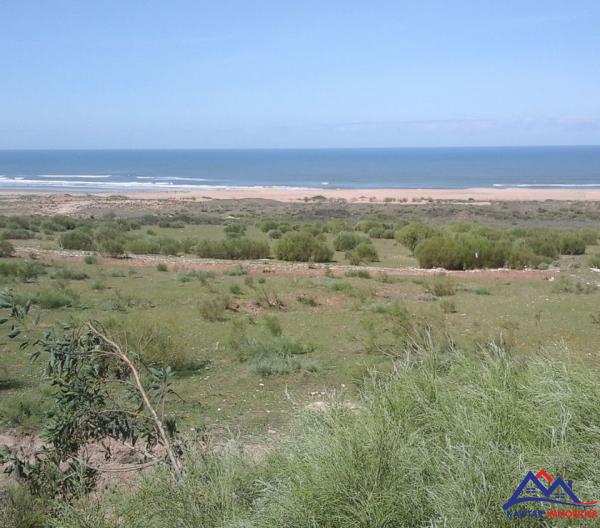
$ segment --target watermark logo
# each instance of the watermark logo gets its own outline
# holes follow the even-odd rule
[[[597,518],[596,501],[583,501],[573,492],[573,484],[571,480],[564,481],[561,477],[554,478],[543,469],[536,473],[528,472],[511,497],[502,507],[508,518],[519,519],[526,517],[545,518],[566,518],[593,519]]]

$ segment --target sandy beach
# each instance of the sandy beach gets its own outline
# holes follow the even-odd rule
[[[600,202],[600,188],[594,188],[534,188],[414,189],[321,189],[271,187],[250,187],[226,189],[183,189],[101,192],[65,192],[10,190],[0,191],[0,214],[67,214],[82,215],[99,214],[103,211],[119,211],[124,214],[144,214],[149,213],[170,214],[181,209],[222,200],[243,200],[256,203],[261,200],[267,200],[271,203],[292,204],[320,204],[324,208],[329,203],[336,206],[341,202],[349,204],[385,204],[397,206],[439,203],[461,204],[484,206],[495,203],[546,202]]]
[[[575,189],[571,188],[481,188],[459,189],[330,189],[317,188],[313,189],[298,189],[275,187],[273,188],[254,188],[178,191],[151,191],[129,192],[125,194],[134,198],[145,198],[154,199],[184,197],[200,200],[211,199],[237,199],[258,198],[275,200],[285,202],[294,202],[321,197],[328,199],[339,199],[357,203],[374,202],[413,202],[438,200],[489,202],[496,201],[536,201],[555,200],[578,201],[600,201],[600,188]]]
[[[137,200],[166,200],[183,199],[200,201],[220,199],[264,199],[285,202],[297,202],[323,200],[345,200],[352,203],[419,202],[435,200],[466,202],[500,202],[504,201],[517,202],[545,201],[549,200],[562,201],[600,201],[600,188],[518,188],[514,187],[498,188],[434,189],[404,189],[400,188],[378,189],[333,189],[311,188],[261,187],[244,187],[246,188],[215,189],[203,188],[196,190],[182,189],[99,192],[83,192],[8,190],[0,191],[0,196],[8,197],[12,196],[33,195],[52,197],[55,201],[63,197],[69,201],[77,197],[91,197],[105,198],[116,195]]]

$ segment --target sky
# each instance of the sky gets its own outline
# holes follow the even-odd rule
[[[0,1],[0,148],[275,148],[459,146],[600,144],[600,3],[596,0],[411,1],[289,0],[266,1],[6,0]]]

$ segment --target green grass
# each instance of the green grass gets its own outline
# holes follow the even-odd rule
[[[134,493],[113,495],[79,512],[90,526],[116,526],[113,515],[119,515],[123,526],[171,526],[173,520],[188,526],[503,526],[497,510],[510,486],[514,487],[525,464],[567,471],[583,497],[597,497],[596,467],[587,455],[598,448],[591,425],[597,417],[600,328],[593,317],[598,315],[600,277],[588,267],[600,250],[595,244],[583,255],[560,256],[558,277],[472,274],[412,278],[358,268],[346,273],[331,268],[304,274],[310,265],[299,265],[297,274],[264,273],[248,264],[191,270],[174,258],[167,266],[137,267],[133,261],[90,258],[70,259],[67,267],[59,262],[21,258],[0,258],[0,289],[12,289],[22,300],[32,299],[30,319],[37,333],[90,319],[101,320],[121,343],[142,354],[147,364],[175,367],[174,396],[167,403],[167,411],[176,417],[181,430],[229,430],[254,439],[267,454],[258,462],[232,450],[225,456],[192,453],[187,482],[177,489],[163,476],[155,474]],[[5,338],[5,327],[0,327],[3,359],[0,369],[0,429],[30,430],[41,426],[52,395],[43,380],[44,357],[32,363],[27,352]],[[207,209],[207,223],[162,228],[154,221],[132,232],[138,236],[176,240],[183,249],[191,239],[224,240],[224,219],[230,209]],[[553,203],[543,212],[509,205],[469,211],[500,223],[526,222],[520,215],[558,227],[573,228],[567,219],[575,206],[560,214]],[[406,247],[392,239],[372,239],[381,260],[372,266],[414,266],[417,262]],[[247,223],[246,237],[275,243],[253,224],[253,209],[240,207],[234,221]],[[431,323],[437,335],[448,336],[433,350],[420,350],[425,320]],[[329,393],[341,395],[328,414],[303,413],[306,407],[320,402]],[[15,242],[16,246],[56,247],[57,229],[42,237]],[[310,203],[303,214],[314,214],[311,230],[321,230],[328,209]],[[388,223],[418,220],[421,213],[405,204]],[[282,205],[280,225],[304,221]],[[67,527],[85,524],[68,516],[55,526]],[[352,210],[340,230],[349,230],[357,218]],[[426,210],[433,215],[451,214],[439,204]],[[29,497],[15,494],[14,504],[27,505]],[[332,247],[335,233],[318,234]],[[493,340],[507,350],[480,347]],[[584,213],[593,220],[599,212],[589,206]],[[434,293],[433,302],[423,302],[424,290]],[[345,252],[336,252],[333,260],[345,263]],[[275,448],[266,437],[284,438]],[[457,484],[447,484],[449,474],[456,475]],[[548,395],[552,408],[539,399]],[[547,348],[559,342],[564,349]]]
[[[83,517],[93,526],[112,526],[115,519],[129,527],[162,528],[175,521],[183,526],[281,528],[303,526],[335,527],[440,526],[470,526],[476,528],[514,526],[501,509],[527,471],[541,469],[572,479],[580,496],[594,498],[600,486],[600,462],[595,453],[600,446],[600,437],[592,425],[600,420],[600,390],[595,381],[600,371],[571,360],[566,351],[526,359],[493,345],[471,352],[433,346],[422,347],[398,363],[393,374],[367,376],[359,399],[351,402],[342,395],[330,400],[324,411],[304,412],[283,440],[256,461],[233,447],[221,454],[187,453],[188,474],[180,486],[160,472],[143,481],[138,491],[108,495],[100,505],[96,500],[83,503],[61,518],[58,527],[75,528]],[[539,526],[539,521],[523,521],[519,526]]]

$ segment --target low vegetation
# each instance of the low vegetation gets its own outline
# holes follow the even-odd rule
[[[600,487],[597,450],[600,395],[598,388],[600,333],[598,255],[599,207],[549,203],[536,206],[510,204],[468,209],[456,204],[344,204],[317,198],[298,204],[181,201],[169,216],[148,215],[133,219],[95,213],[95,218],[21,216],[0,218],[0,240],[17,248],[0,258],[0,349],[0,431],[20,449],[1,450],[2,468],[20,468],[0,484],[0,520],[6,528],[145,527],[189,526],[242,527],[471,526],[475,528],[515,526],[500,509],[528,469],[542,468],[573,480],[580,496],[594,500]],[[116,346],[132,360],[164,425],[182,476],[175,477],[153,426],[138,420],[141,401],[131,393],[132,373],[115,361]],[[545,273],[494,272],[395,271],[393,267],[441,266],[459,270],[503,266],[545,268]],[[59,464],[45,464],[31,473],[32,451],[44,441]],[[143,478],[136,472],[94,472],[108,463],[145,463]],[[308,263],[290,266],[269,262],[242,262],[265,258]],[[61,257],[44,251],[86,245]],[[122,439],[143,453],[113,449]],[[106,339],[88,331],[87,321],[96,322]],[[200,261],[188,255],[219,259],[215,262]],[[31,344],[20,348],[25,335]]]

